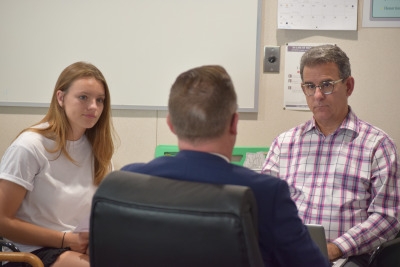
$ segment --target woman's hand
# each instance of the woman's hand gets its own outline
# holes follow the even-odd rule
[[[79,252],[83,254],[87,254],[88,247],[89,241],[89,233],[87,232],[74,233],[72,232],[68,232],[65,234],[63,248],[68,247],[73,251]]]
[[[89,241],[89,232],[80,232],[79,235],[82,241],[83,239],[85,243],[86,241],[86,249],[85,254],[89,255],[89,245],[88,247]]]

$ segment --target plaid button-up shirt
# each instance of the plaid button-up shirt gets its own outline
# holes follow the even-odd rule
[[[262,173],[272,174],[287,181],[290,187],[291,196],[298,208],[300,217],[304,222],[324,225],[328,241],[337,245],[342,251],[345,257],[369,252],[385,241],[394,237],[400,229],[399,216],[400,191],[399,184],[399,160],[394,143],[385,132],[359,119],[350,109],[348,115],[338,129],[330,135],[325,137],[318,129],[313,119],[290,130],[281,134],[273,141],[263,167]]]

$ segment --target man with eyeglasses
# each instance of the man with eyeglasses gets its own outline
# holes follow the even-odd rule
[[[301,85],[309,107],[313,114],[312,119],[280,135],[273,141],[263,167],[262,173],[274,175],[288,182],[292,199],[296,202],[300,216],[305,224],[320,224],[324,226],[328,242],[327,246],[330,260],[334,261],[339,258],[349,258],[345,266],[366,266],[371,252],[383,242],[394,238],[400,229],[399,217],[400,191],[398,180],[400,167],[395,144],[384,131],[358,118],[348,104],[348,99],[354,88],[354,79],[351,75],[349,57],[336,45],[323,45],[311,48],[302,55],[300,65]]]

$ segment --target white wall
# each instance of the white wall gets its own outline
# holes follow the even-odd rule
[[[310,118],[313,114],[303,111],[292,111],[283,109],[284,58],[284,44],[292,42],[328,43],[335,43],[343,49],[350,58],[355,79],[355,90],[349,101],[353,109],[359,117],[379,127],[388,133],[395,141],[400,146],[400,123],[398,118],[400,114],[400,60],[399,46],[400,42],[400,28],[363,28],[361,24],[363,0],[359,0],[359,8],[358,31],[312,31],[278,30],[276,20],[277,0],[264,0],[263,13],[262,45],[281,45],[281,64],[279,73],[260,74],[259,103],[259,113],[241,113],[239,125],[238,146],[269,146],[276,135]],[[165,122],[166,111],[113,110],[114,124],[120,138],[120,145],[114,157],[115,167],[119,168],[128,163],[148,161],[153,158],[156,145],[161,144],[176,144],[176,138],[169,130]],[[45,108],[0,107],[0,122],[3,127],[0,133],[0,156],[2,154],[19,131],[41,119],[46,112]]]

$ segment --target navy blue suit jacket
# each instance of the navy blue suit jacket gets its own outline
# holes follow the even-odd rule
[[[121,170],[135,172],[180,180],[220,184],[244,185],[251,188],[257,201],[258,209],[259,243],[261,252],[266,266],[288,266],[292,267],[311,266],[330,266],[329,262],[321,253],[319,249],[311,239],[306,228],[299,217],[295,203],[291,200],[287,183],[279,178],[257,173],[247,168],[229,163],[221,157],[208,153],[184,150],[173,156],[159,157],[146,164],[136,163],[124,166]]]

